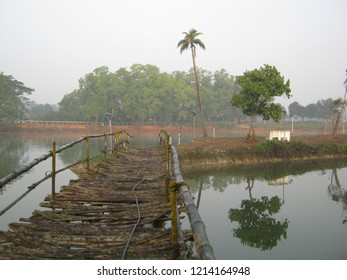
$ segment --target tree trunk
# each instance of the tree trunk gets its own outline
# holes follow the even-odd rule
[[[195,62],[195,57],[193,47],[192,50],[193,68],[194,69],[196,84],[197,95],[199,111],[200,115],[200,119],[202,127],[203,133],[203,137],[207,137],[208,135],[205,125],[203,113],[202,106],[201,98],[200,93],[200,87],[198,75]]]
[[[253,127],[253,123],[255,118],[255,115],[253,115],[252,117],[251,115],[250,122],[250,126],[249,131],[247,137],[247,141],[253,142],[254,140],[255,142],[255,132]]]
[[[344,112],[342,110],[338,113],[337,118],[334,126],[334,122],[333,124],[333,136],[336,136],[338,131],[338,127],[342,116],[342,112]]]

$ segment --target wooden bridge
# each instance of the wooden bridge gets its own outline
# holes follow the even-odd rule
[[[0,259],[159,259],[186,259],[187,239],[193,240],[199,257],[205,259],[214,259],[213,253],[204,230],[204,226],[182,178],[178,176],[178,181],[171,177],[171,159],[170,146],[167,142],[165,147],[143,148],[126,146],[107,158],[107,160],[87,169],[80,170],[78,180],[71,180],[67,186],[63,186],[59,193],[48,195],[40,205],[48,210],[35,210],[30,218],[21,218],[19,222],[10,223],[8,232],[0,231]],[[191,229],[184,232],[180,227],[179,217],[182,212],[187,213],[192,225]],[[174,163],[176,172],[178,162]]]

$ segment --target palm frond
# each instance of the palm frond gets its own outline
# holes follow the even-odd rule
[[[178,43],[177,47],[181,48],[180,49],[180,53],[181,53],[189,48],[192,49],[194,57],[196,53],[196,45],[200,47],[205,50],[206,49],[204,44],[200,39],[196,38],[198,36],[203,34],[194,29],[192,29],[188,32],[183,32],[184,36],[185,35],[184,39],[180,40]]]
[[[206,48],[203,42],[199,39],[195,39],[193,43],[199,46],[203,49],[205,50]]]
[[[181,48],[180,49],[180,53],[181,53],[189,48],[190,45],[188,44],[190,43],[185,40],[181,40],[178,44],[177,47]]]

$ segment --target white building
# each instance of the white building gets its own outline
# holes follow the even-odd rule
[[[290,131],[282,131],[272,130],[269,132],[269,136],[268,139],[271,140],[289,141],[288,142],[290,141]]]

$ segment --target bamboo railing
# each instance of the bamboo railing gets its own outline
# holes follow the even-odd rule
[[[182,177],[179,166],[178,154],[174,146],[171,145],[171,138],[165,131],[161,131],[159,135],[160,139],[160,143],[164,143],[166,150],[166,161],[167,159],[166,175],[167,183],[170,194],[170,201],[172,216],[172,236],[173,244],[180,250],[183,248],[182,243],[184,243],[183,232],[180,226],[177,205],[177,193],[179,192],[182,198],[185,209],[189,219],[193,235],[195,247],[200,259],[211,260],[215,259],[212,246],[210,244],[206,233],[205,226],[201,218],[197,208],[193,201],[192,197],[188,188]],[[171,164],[171,154],[173,161],[173,170],[174,176],[170,174]],[[181,259],[185,258],[184,253],[185,252],[179,251]]]
[[[6,212],[20,200],[37,186],[47,179],[52,178],[52,195],[54,198],[55,192],[55,175],[75,165],[85,162],[89,171],[91,159],[104,153],[106,161],[108,151],[118,154],[118,151],[122,145],[129,143],[132,136],[125,131],[117,131],[112,133],[88,136],[83,137],[65,145],[56,148],[56,143],[53,141],[52,150],[19,169],[6,176],[0,180],[0,188],[48,158],[52,158],[52,171],[39,181],[29,186],[27,191],[8,206],[0,212],[0,216]],[[209,242],[205,229],[204,223],[203,223],[189,191],[184,181],[179,169],[179,163],[176,149],[171,144],[171,138],[167,132],[161,131],[159,135],[160,144],[164,145],[166,160],[166,183],[170,198],[173,248],[177,251],[181,259],[185,258],[184,245],[184,238],[179,219],[179,212],[177,204],[177,195],[179,195],[180,201],[184,206],[190,222],[191,229],[193,233],[194,243],[197,252],[200,259],[204,259],[211,260],[215,259],[212,247]],[[71,164],[59,170],[56,170],[56,155],[65,150],[84,141],[86,144],[86,158]],[[104,137],[105,143],[103,151],[92,157],[90,155],[90,139]],[[108,145],[108,137],[112,137],[112,144]]]
[[[180,171],[179,164],[178,155],[175,147],[171,145],[171,150],[173,158],[174,172],[175,176],[176,184],[179,188],[180,194],[186,209],[186,213],[188,216],[190,224],[193,234],[194,243],[197,254],[198,252],[199,259],[208,260],[215,260],[212,246],[211,246],[206,233],[205,226],[201,218],[197,208],[193,201],[193,199],[187,185],[184,181]]]
[[[107,158],[108,151],[118,153],[118,149],[123,145],[130,142],[132,136],[124,130],[110,133],[101,134],[82,137],[72,142],[56,148],[56,144],[54,141],[52,145],[52,150],[45,154],[35,159],[26,165],[16,170],[4,177],[0,181],[0,188],[4,187],[4,186],[12,181],[21,175],[27,172],[37,165],[41,162],[46,160],[52,157],[52,169],[50,172],[46,172],[46,176],[29,186],[27,191],[25,192],[15,200],[2,210],[0,212],[0,217],[5,213],[23,198],[40,184],[50,178],[51,178],[52,182],[52,194],[54,197],[55,191],[55,177],[57,174],[78,164],[85,162],[87,163],[87,171],[90,167],[90,160],[103,154],[105,155],[105,161]],[[72,147],[79,143],[84,142],[82,141],[86,141],[86,158],[82,160],[77,161],[59,170],[56,170],[56,155],[67,149]],[[105,142],[103,151],[91,157],[90,154],[90,138],[99,138],[104,137]],[[111,145],[108,145],[108,136],[113,138]]]

